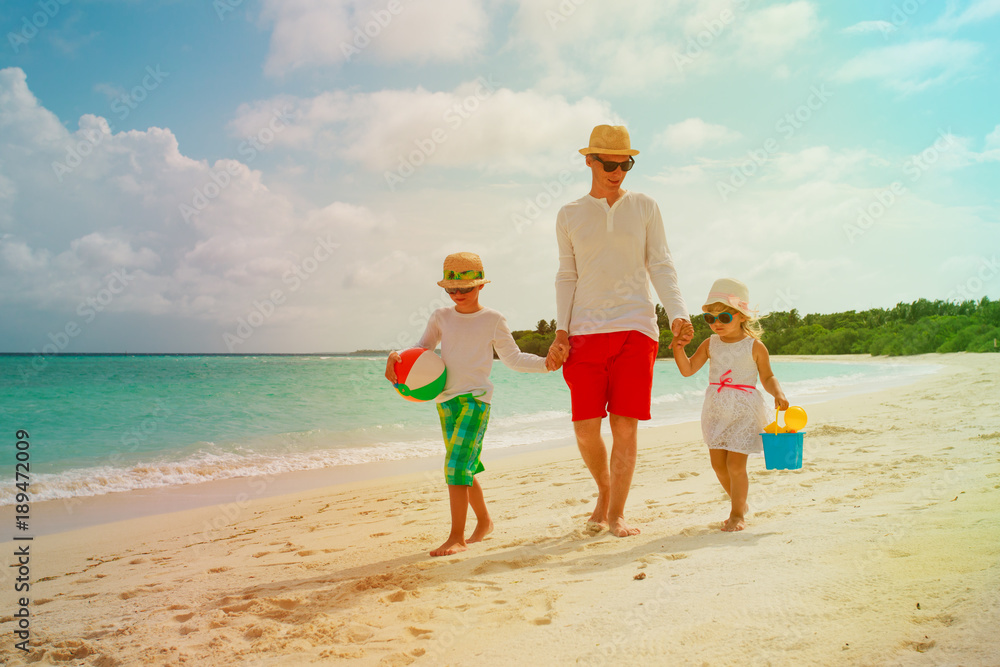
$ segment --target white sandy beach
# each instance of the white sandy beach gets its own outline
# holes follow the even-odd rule
[[[481,481],[497,528],[490,538],[453,557],[431,558],[426,553],[444,540],[448,525],[447,491],[438,470],[265,498],[237,493],[227,503],[36,537],[31,543],[31,652],[15,649],[15,569],[6,568],[0,614],[2,664],[152,665],[502,665],[515,664],[800,665],[1000,665],[1000,441],[1000,354],[923,355],[908,362],[941,364],[944,370],[906,387],[810,405],[803,470],[766,471],[762,459],[752,459],[748,529],[736,534],[718,530],[729,506],[715,478],[696,423],[640,430],[640,454],[626,516],[643,534],[626,539],[583,533],[596,488],[573,447],[487,461]],[[5,563],[16,563],[14,542],[4,544]]]

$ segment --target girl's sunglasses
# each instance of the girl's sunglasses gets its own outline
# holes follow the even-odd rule
[[[631,156],[627,161],[622,162],[608,161],[604,161],[595,154],[591,156],[603,166],[604,171],[609,173],[620,167],[623,172],[627,172],[633,167],[635,162]]]
[[[703,313],[704,320],[710,325],[714,324],[717,319],[723,324],[727,324],[733,321],[733,315],[728,312],[722,312],[717,316],[707,313]]]
[[[474,287],[456,288],[444,288],[448,295],[461,294],[467,294],[476,288]]]

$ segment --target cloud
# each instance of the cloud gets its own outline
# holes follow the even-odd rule
[[[394,224],[392,218],[360,205],[334,201],[322,208],[301,209],[286,197],[271,190],[261,173],[236,160],[198,161],[183,155],[171,130],[162,128],[112,133],[105,118],[83,116],[75,133],[65,129],[33,96],[20,69],[0,70],[0,144],[5,145],[5,159],[0,165],[0,192],[7,215],[0,224],[0,278],[6,287],[0,295],[0,307],[15,305],[78,319],[77,309],[116,285],[112,298],[101,305],[101,313],[162,317],[174,331],[197,331],[200,350],[224,351],[220,330],[230,328],[258,302],[279,289],[292,307],[277,309],[267,323],[279,326],[296,315],[321,321],[332,318],[338,285],[343,283],[348,244],[353,262],[381,256],[381,244],[372,239]]]
[[[982,45],[973,42],[937,38],[869,50],[850,60],[839,69],[834,78],[839,81],[850,82],[872,79],[889,88],[905,94],[920,92],[949,81],[974,69],[983,50]]]
[[[936,21],[932,28],[937,30],[950,31],[975,23],[983,22],[1000,15],[1000,0],[974,0],[964,10],[956,14],[954,3],[948,3],[948,7],[944,15]]]
[[[442,167],[471,167],[500,172],[551,173],[554,164],[562,165],[568,148],[584,142],[595,124],[623,122],[605,102],[588,97],[572,103],[560,95],[546,95],[532,91],[515,92],[484,76],[449,91],[432,92],[421,88],[360,93],[333,91],[310,98],[281,97],[240,107],[231,127],[236,136],[254,132],[275,107],[288,108],[292,123],[275,138],[274,145],[353,160],[373,172],[400,169],[401,165],[416,169],[426,164]]]
[[[677,152],[686,152],[698,149],[708,144],[723,144],[738,140],[741,134],[722,125],[707,123],[699,118],[690,118],[681,122],[670,125],[655,138],[657,143]]]
[[[888,21],[880,20],[871,20],[867,21],[862,21],[843,29],[842,32],[846,34],[867,34],[873,32],[879,32],[884,36],[895,32],[897,28],[894,24]]]
[[[263,25],[273,26],[265,73],[270,76],[281,76],[300,68],[312,66],[340,66],[347,62],[370,59],[382,63],[443,61],[448,62],[460,61],[479,52],[488,37],[488,18],[480,0],[436,0],[432,2],[416,2],[409,0],[349,0],[342,2],[328,2],[324,0],[266,0],[260,16]]]
[[[819,25],[816,8],[813,3],[802,0],[785,4],[771,6],[749,13],[744,21],[738,22],[737,32],[739,43],[736,57],[745,62],[753,62],[758,65],[769,63],[780,59],[797,48],[817,32]]]

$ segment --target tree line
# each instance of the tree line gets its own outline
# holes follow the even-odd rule
[[[896,356],[929,353],[966,352],[1000,352],[1000,302],[984,297],[980,301],[968,300],[960,302],[920,299],[911,303],[899,303],[891,309],[875,308],[862,311],[800,315],[797,310],[772,312],[761,319],[764,330],[763,341],[771,354],[802,355],[862,354]],[[539,320],[534,330],[512,331],[520,350],[545,356],[555,335],[556,321]],[[655,305],[660,334],[660,357],[672,357],[669,347],[671,339],[668,317],[660,305]],[[691,317],[695,332],[695,338],[686,348],[690,355],[712,333],[699,312]]]

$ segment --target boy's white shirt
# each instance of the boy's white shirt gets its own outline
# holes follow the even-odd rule
[[[492,368],[494,348],[502,362],[513,370],[521,372],[547,372],[544,358],[533,354],[521,352],[513,338],[505,319],[498,311],[485,307],[474,313],[466,314],[460,313],[452,306],[438,309],[433,312],[417,346],[432,350],[441,344],[441,355],[447,370],[447,378],[444,392],[435,400],[440,403],[463,394],[471,394],[481,401],[491,403],[493,386],[489,379]]]
[[[687,309],[678,287],[677,275],[665,237],[663,222],[656,201],[644,194],[626,191],[611,207],[606,200],[587,195],[562,207],[557,216],[557,237],[560,264],[556,279],[557,327],[573,335],[636,330],[658,341],[659,331],[649,287],[651,282],[671,322],[677,318],[688,319]]]

